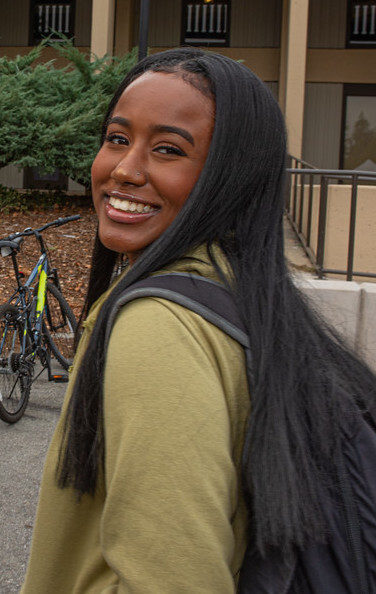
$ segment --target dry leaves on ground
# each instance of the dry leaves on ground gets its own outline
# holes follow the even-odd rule
[[[30,212],[24,213],[16,212],[5,215],[0,212],[0,239],[18,231],[23,231],[26,227],[37,228],[60,217],[65,217],[74,214],[81,214],[81,219],[59,227],[52,227],[43,233],[43,237],[49,252],[53,266],[57,268],[63,293],[78,319],[80,314],[86,292],[93,243],[96,227],[96,216],[91,206],[77,206],[72,203],[72,207],[58,207],[52,211]],[[40,254],[38,245],[34,237],[24,239],[18,259],[20,269],[26,276],[30,273]],[[15,289],[15,282],[12,264],[9,257],[0,258],[0,303],[4,302]]]

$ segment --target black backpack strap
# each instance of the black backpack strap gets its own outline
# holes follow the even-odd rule
[[[197,275],[182,273],[166,273],[141,280],[136,282],[126,289],[116,302],[108,322],[105,344],[105,351],[107,349],[110,333],[116,317],[122,307],[134,299],[148,297],[158,297],[172,301],[198,314],[237,341],[244,347],[247,360],[248,375],[250,374],[251,364],[250,346],[249,339],[233,299],[228,290],[221,284]]]

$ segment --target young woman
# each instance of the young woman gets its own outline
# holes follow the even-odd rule
[[[277,551],[276,572],[281,582],[269,584],[266,571],[252,592],[306,592],[290,589],[296,554],[310,542],[323,542],[327,531],[321,496],[336,469],[341,413],[352,414],[352,399],[360,400],[371,410],[375,402],[375,376],[322,328],[293,285],[284,263],[282,226],[285,158],[285,130],[280,110],[266,87],[246,67],[222,56],[191,49],[170,50],[144,59],[127,75],[112,100],[104,123],[102,145],[92,167],[93,198],[98,218],[98,231],[85,311],[87,315],[61,417],[46,460],[29,566],[22,593],[37,593],[227,594],[235,592],[247,542],[251,537],[256,553],[270,560]],[[143,298],[126,305],[115,319],[108,346],[104,347],[108,321],[118,297],[136,280],[165,271],[191,273],[221,282],[231,292],[249,336],[252,355],[252,386],[248,385],[245,358],[241,345],[191,311],[161,298]],[[116,277],[120,257],[126,260],[125,269]]]

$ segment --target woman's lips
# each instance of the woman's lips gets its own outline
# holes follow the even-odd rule
[[[141,222],[153,216],[159,212],[160,208],[155,206],[138,201],[129,199],[121,199],[113,195],[111,195],[106,197],[105,202],[106,214],[113,221],[121,223],[136,223]]]

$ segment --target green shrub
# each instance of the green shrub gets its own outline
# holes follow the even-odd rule
[[[62,174],[86,186],[90,187],[90,168],[99,145],[102,120],[110,100],[119,83],[138,59],[135,50],[121,57],[109,57],[90,59],[89,55],[83,54],[64,36],[61,43],[52,43],[47,39],[25,56],[9,59],[5,57],[0,58],[0,168],[12,163],[20,167],[34,167],[46,174],[58,168]],[[43,64],[35,61],[42,56],[43,48],[50,43],[68,64],[60,68],[54,59]]]

